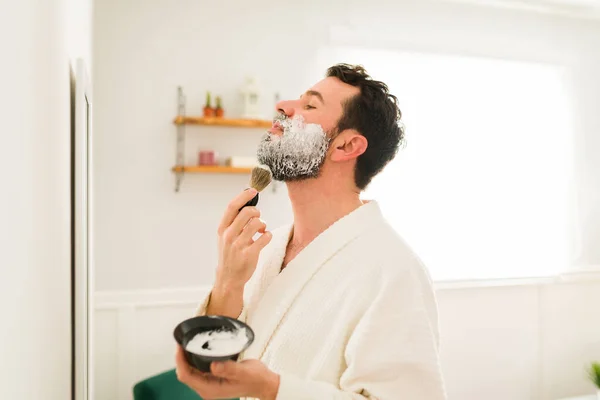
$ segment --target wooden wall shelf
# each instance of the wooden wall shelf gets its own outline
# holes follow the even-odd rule
[[[181,167],[177,166],[172,168],[174,172],[195,173],[220,174],[250,174],[252,170],[251,168],[244,168],[224,166],[185,166]]]
[[[227,127],[245,129],[261,129],[265,130],[272,127],[272,121],[259,119],[235,119],[220,117],[186,116],[186,97],[182,87],[178,86],[177,90],[178,96],[177,107],[177,115],[173,121],[176,127],[176,155],[175,166],[171,168],[175,176],[175,191],[179,192],[183,178],[187,174],[210,174],[239,175],[250,175],[253,168],[239,168],[227,166],[205,166],[187,165],[185,160],[186,148],[185,141],[187,126]]]
[[[211,117],[200,117],[178,116],[174,120],[174,124],[179,125],[196,125],[215,126],[230,127],[253,128],[270,128],[272,125],[272,121],[265,120],[243,119],[234,119]]]

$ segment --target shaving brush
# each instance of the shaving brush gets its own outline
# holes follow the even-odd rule
[[[272,175],[271,171],[269,167],[265,165],[260,165],[252,168],[250,183],[250,187],[255,189],[258,193],[240,209],[240,210],[247,206],[257,206],[259,198],[259,193],[267,187],[271,183],[272,179]]]

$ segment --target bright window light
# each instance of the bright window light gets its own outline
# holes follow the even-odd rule
[[[559,66],[479,58],[338,47],[323,53],[320,60],[325,65],[342,62],[363,64],[374,78],[384,81],[399,99],[406,131],[406,145],[383,173],[374,180],[363,197],[377,199],[392,224],[421,257],[435,280],[468,280],[548,276],[561,272],[567,267],[569,259],[568,209],[571,168],[572,131],[564,70]]]

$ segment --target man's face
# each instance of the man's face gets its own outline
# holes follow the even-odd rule
[[[270,167],[273,174],[274,179],[281,181],[293,181],[317,177],[322,167],[325,162],[331,138],[336,132],[336,126],[343,113],[343,106],[346,101],[359,93],[359,89],[344,83],[336,78],[330,77],[322,80],[311,88],[298,99],[279,102],[276,107],[281,114],[281,119],[276,119],[271,128],[260,143],[257,154],[259,162]]]

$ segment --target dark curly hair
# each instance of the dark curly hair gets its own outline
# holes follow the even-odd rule
[[[352,129],[357,131],[367,139],[368,146],[365,152],[357,158],[355,173],[355,184],[360,190],[364,190],[375,176],[394,158],[404,141],[404,129],[400,120],[402,115],[398,105],[398,99],[389,92],[388,86],[383,82],[374,80],[368,75],[364,67],[359,65],[352,65],[341,63],[328,68],[326,76],[336,78],[347,84],[351,85],[360,89],[360,93],[347,100],[344,106],[344,111],[337,124],[337,133],[347,129]]]

